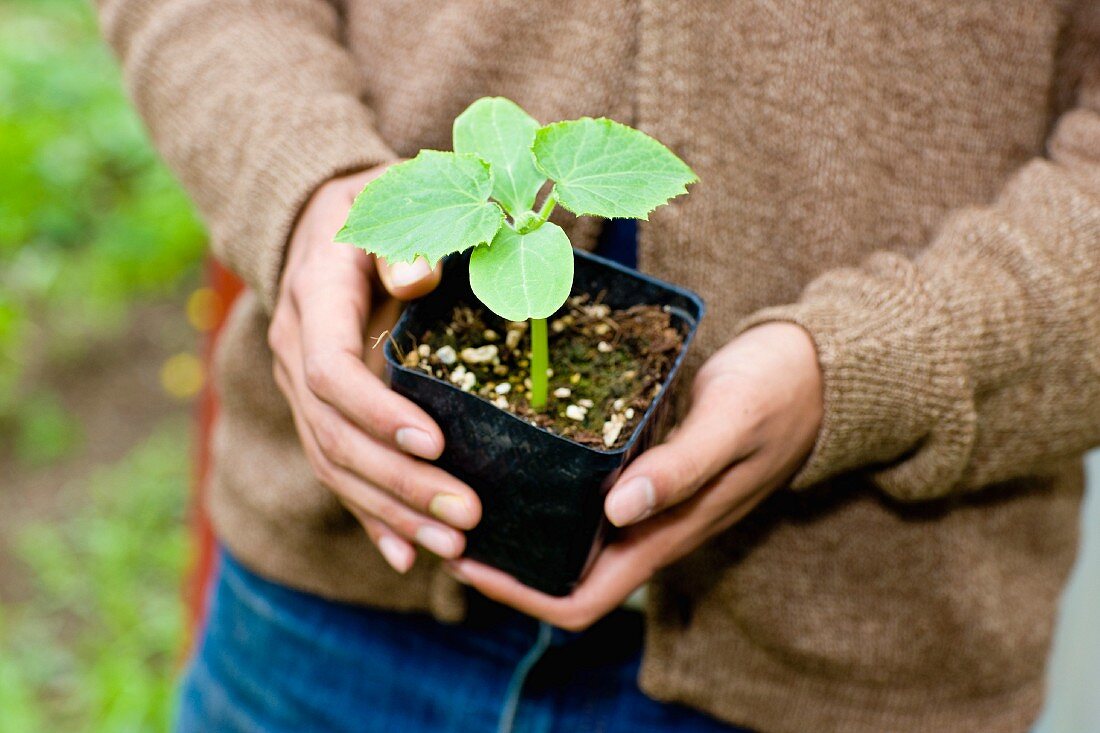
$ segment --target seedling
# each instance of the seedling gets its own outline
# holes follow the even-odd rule
[[[335,241],[353,244],[392,263],[424,258],[432,267],[445,256],[472,248],[469,271],[471,289],[484,305],[504,319],[531,322],[531,406],[540,410],[547,402],[548,339],[546,321],[568,299],[573,283],[573,252],[567,233],[547,219],[558,205],[575,214],[614,218],[647,219],[650,212],[686,191],[686,186],[698,180],[694,172],[665,146],[640,131],[605,118],[583,118],[543,126],[512,101],[499,97],[478,99],[453,122],[453,152],[422,150],[415,158],[393,166],[362,189]],[[548,181],[553,185],[536,211],[536,198]]]

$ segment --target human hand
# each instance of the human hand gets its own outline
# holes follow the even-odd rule
[[[359,521],[384,557],[399,572],[406,572],[416,559],[412,541],[445,558],[459,557],[466,543],[461,529],[470,529],[480,520],[480,501],[471,488],[446,472],[420,459],[436,459],[443,451],[444,437],[435,422],[417,406],[390,390],[379,378],[382,366],[381,349],[367,350],[363,334],[379,334],[395,323],[403,301],[429,293],[439,282],[439,270],[432,271],[423,260],[390,266],[349,245],[332,243],[334,236],[343,223],[354,198],[367,182],[383,172],[384,166],[333,180],[320,187],[306,204],[292,234],[268,337],[274,356],[275,379],[290,406],[303,448],[317,478],[332,491]]]
[[[601,551],[585,579],[567,598],[552,597],[531,589],[498,570],[466,558],[447,564],[454,576],[489,597],[564,629],[584,629],[618,606],[658,570],[678,560],[742,518],[771,492],[784,485],[803,463],[814,444],[822,418],[822,379],[813,341],[801,327],[785,323],[768,323],[748,330],[713,355],[699,371],[693,385],[691,410],[664,443],[645,452],[628,466],[605,500],[605,512],[612,523],[625,529]]]

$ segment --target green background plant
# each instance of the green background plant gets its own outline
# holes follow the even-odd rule
[[[173,403],[156,382],[160,363],[179,349],[195,348],[184,317],[183,301],[197,284],[205,237],[185,195],[156,157],[121,88],[118,70],[97,32],[91,3],[84,0],[0,0],[0,733],[126,733],[167,731],[174,685],[185,639],[180,587],[186,555],[184,513],[189,475],[189,429],[185,407]],[[99,414],[97,425],[120,426],[119,430],[88,427],[86,420]],[[140,360],[125,376],[104,374]],[[141,416],[131,412],[134,401],[144,405]],[[120,427],[138,420],[138,429]]]
[[[108,733],[167,730],[173,699],[173,681],[183,647],[184,629],[179,580],[186,555],[183,507],[189,473],[188,456],[179,446],[187,441],[187,424],[178,420],[166,422],[124,459],[67,488],[66,493],[89,497],[61,523],[35,522],[17,532],[14,551],[33,573],[32,599],[16,606],[0,605],[0,733],[54,733],[92,731]]]
[[[74,359],[98,336],[119,332],[128,322],[133,301],[179,294],[195,271],[205,244],[202,229],[178,185],[157,159],[120,86],[116,65],[99,37],[90,3],[74,0],[6,0],[0,4],[0,423],[17,432],[36,425],[35,404],[18,399],[27,389],[25,377],[49,360]],[[61,440],[56,451],[36,458],[56,458],[72,440]]]

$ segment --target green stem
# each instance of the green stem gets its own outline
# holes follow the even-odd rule
[[[557,203],[556,195],[556,191],[552,188],[546,199],[538,212],[539,222],[540,224],[545,222],[552,213]]]
[[[532,389],[532,395],[531,404],[533,408],[540,409],[544,407],[547,401],[548,385],[548,340],[546,318],[540,319],[531,319],[531,369],[530,374]]]

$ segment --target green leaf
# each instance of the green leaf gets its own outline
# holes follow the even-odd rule
[[[536,168],[531,147],[540,124],[511,100],[500,97],[486,97],[473,102],[455,121],[453,127],[453,145],[456,153],[474,153],[490,164],[494,178],[492,195],[514,217],[532,208],[537,194],[547,178]]]
[[[480,246],[472,253],[470,263],[470,284],[474,293],[486,306],[505,319],[516,321],[550,316],[566,301],[571,289],[574,265],[572,248],[567,235],[559,226],[548,222],[536,230],[521,235],[508,226],[502,227],[489,246]]]
[[[382,175],[369,183],[355,199],[345,224],[335,237],[336,242],[353,244],[392,262],[411,262],[420,255],[433,265],[446,255],[491,241],[504,220],[504,213],[497,204],[488,200],[493,183],[489,164],[474,155],[422,150],[414,159],[392,166]]]
[[[650,212],[670,199],[686,192],[686,186],[698,180],[694,172],[665,146],[642,132],[608,119],[583,118],[578,120],[556,123],[541,128],[536,134],[533,150],[539,169],[554,181],[557,200],[565,208],[578,215],[594,215],[606,218],[634,218],[647,219]]]

